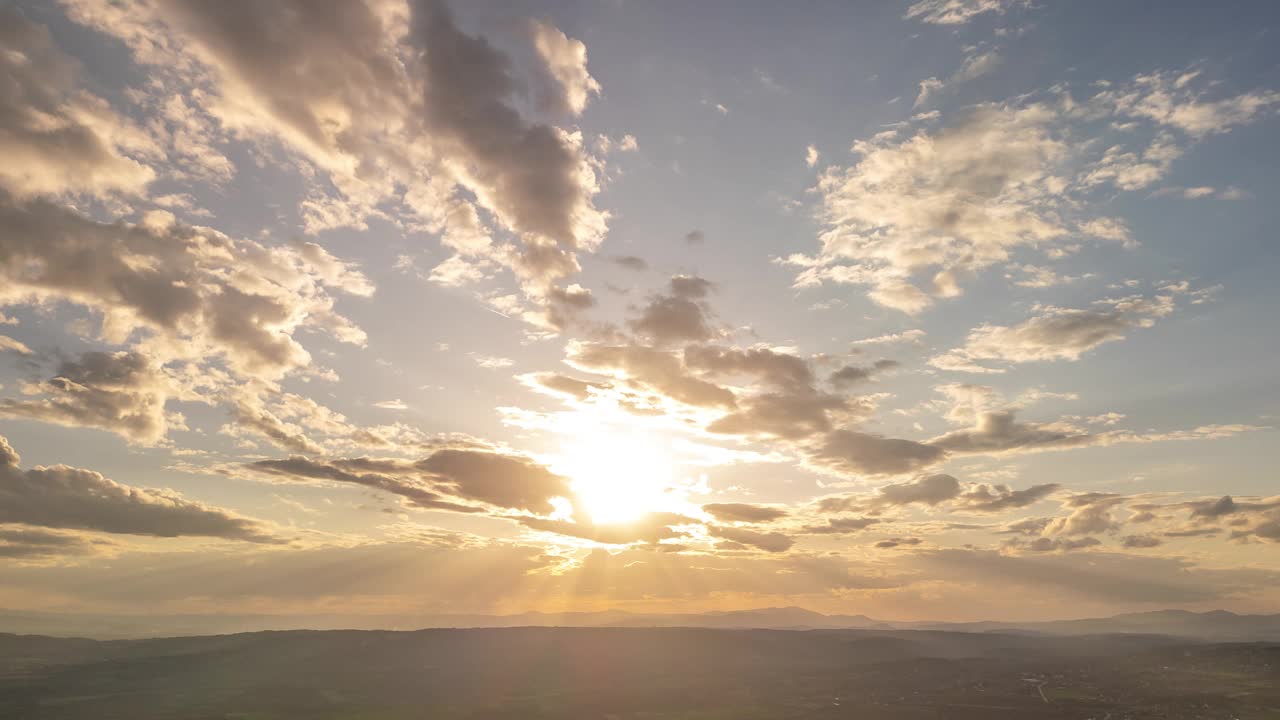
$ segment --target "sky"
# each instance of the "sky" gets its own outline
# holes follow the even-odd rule
[[[0,608],[64,613],[354,615],[595,611],[696,612],[784,606],[897,620],[1051,619],[1169,608],[1280,612],[1280,375],[1278,197],[1280,186],[1280,6],[1270,2],[1138,3],[977,0],[764,3],[609,0],[355,0],[343,3],[168,0],[0,3]]]

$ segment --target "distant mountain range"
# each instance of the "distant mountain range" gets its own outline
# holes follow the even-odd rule
[[[796,607],[690,614],[652,614],[611,611],[580,613],[527,613],[511,615],[472,615],[362,616],[334,615],[288,616],[270,615],[89,615],[0,611],[0,632],[100,639],[166,637],[225,634],[269,630],[318,629],[374,629],[411,630],[427,628],[576,627],[688,627],[732,629],[919,630],[978,633],[1027,633],[1065,636],[1123,634],[1145,634],[1218,641],[1280,641],[1280,614],[1244,615],[1220,610],[1201,613],[1179,610],[1123,614],[1110,617],[1040,622],[886,622],[859,615],[827,615]]]

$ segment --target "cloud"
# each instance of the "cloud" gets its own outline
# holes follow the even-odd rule
[[[425,128],[439,151],[454,163],[455,176],[507,225],[520,232],[533,233],[569,247],[593,247],[604,231],[604,216],[595,209],[591,199],[596,191],[594,176],[577,143],[550,126],[527,123],[507,101],[515,88],[506,68],[510,60],[481,37],[460,33],[444,3],[422,2],[414,7],[411,37],[423,50],[416,68],[423,88]],[[581,54],[580,63],[560,57],[550,70],[568,90],[586,93],[589,78],[585,69],[585,47],[544,25],[540,26],[540,53]],[[565,105],[573,109],[585,104],[585,96],[565,95]]]
[[[20,204],[0,196],[0,304],[67,302],[91,310],[101,318],[100,335],[108,342],[121,343],[141,332],[139,351],[165,362],[174,359],[221,359],[236,373],[274,377],[307,365],[311,357],[293,337],[296,330],[309,327],[329,334],[344,343],[364,344],[365,334],[334,310],[333,291],[369,296],[374,289],[359,271],[312,243],[269,246],[254,241],[234,239],[211,229],[177,224],[169,217],[153,217],[143,224],[100,223],[69,210],[39,201]]]
[[[1157,547],[1163,544],[1162,539],[1149,535],[1127,535],[1122,540],[1123,547],[1131,549],[1144,549]]]
[[[902,562],[940,581],[955,581],[1005,588],[1012,593],[1042,593],[1050,591],[1076,598],[1115,603],[1149,603],[1161,607],[1175,604],[1221,601],[1234,597],[1256,593],[1280,580],[1280,574],[1273,570],[1250,568],[1215,569],[1199,567],[1187,558],[1100,552],[1024,556],[958,548],[925,550]]]
[[[1098,442],[1096,437],[1068,425],[1023,423],[1016,420],[1015,412],[1011,410],[980,412],[973,427],[950,432],[930,440],[929,445],[949,452],[964,453],[996,453],[1024,449],[1051,449],[1086,446]]]
[[[1087,493],[1069,497],[1065,504],[1073,510],[1068,516],[1055,518],[1045,527],[1046,535],[1057,535],[1076,536],[1115,531],[1121,528],[1122,524],[1113,517],[1112,511],[1128,499],[1122,496],[1100,493]]]
[[[703,301],[712,286],[707,280],[698,277],[676,276],[670,280],[670,294],[652,296],[636,318],[630,321],[629,325],[634,332],[649,339],[658,346],[684,341],[703,341],[712,338],[716,334],[707,321],[708,309]]]
[[[944,87],[944,83],[935,77],[929,77],[919,82],[919,91],[916,99],[913,104],[913,108],[919,108],[927,104],[933,96],[937,93]]]
[[[741,375],[751,376],[778,388],[801,388],[812,385],[814,379],[808,363],[800,357],[768,348],[751,348],[746,350],[705,345],[690,345],[684,349],[684,361],[687,367],[718,377]]]
[[[628,522],[604,525],[597,525],[590,522],[574,522],[556,519],[526,517],[516,519],[519,523],[530,529],[558,534],[610,545],[627,545],[635,543],[656,544],[660,541],[680,537],[685,533],[672,528],[676,526],[694,524],[696,520],[672,513],[649,513],[638,519]]]
[[[597,302],[592,291],[574,282],[565,288],[553,287],[546,289],[543,295],[545,303],[545,324],[555,330],[563,330],[580,321],[581,316],[590,309],[596,306]]]
[[[17,197],[82,193],[97,196],[139,194],[156,176],[147,163],[160,151],[148,135],[126,119],[116,114],[104,100],[78,87],[79,64],[59,50],[45,27],[31,22],[13,7],[0,8],[0,76],[6,80],[0,84],[0,155],[6,159],[0,165],[0,187]]]
[[[531,66],[518,65],[484,37],[461,32],[443,1],[423,0],[399,9],[385,3],[359,1],[318,9],[303,0],[269,4],[209,4],[197,0],[106,6],[86,0],[72,0],[67,11],[74,20],[125,40],[136,60],[154,70],[159,90],[211,115],[229,135],[278,141],[330,182],[313,182],[300,209],[310,232],[341,226],[365,227],[367,217],[397,213],[410,224],[437,234],[459,257],[442,277],[457,282],[480,275],[476,266],[501,261],[538,288],[577,269],[574,251],[594,249],[606,231],[607,215],[595,207],[596,175],[579,133],[526,119],[519,111],[519,91],[529,81],[540,80],[539,103],[576,115],[599,88],[586,69],[586,47],[543,22],[528,23]],[[494,246],[476,206],[525,242],[522,249]]]
[[[945,452],[942,448],[905,439],[889,438],[878,435],[849,430],[835,430],[825,435],[819,444],[808,453],[807,462],[815,467],[849,475],[888,475],[905,474],[936,463],[943,459]]]
[[[715,537],[735,543],[773,553],[781,553],[791,549],[795,542],[793,538],[783,533],[777,532],[760,532],[741,527],[721,526],[708,527],[709,534]]]
[[[1045,288],[1074,283],[1082,279],[1093,277],[1093,272],[1078,276],[1064,275],[1057,273],[1052,267],[1023,264],[1010,267],[1011,272],[1006,273],[1005,277],[1013,281],[1014,286],[1028,288]],[[1018,277],[1014,272],[1021,272],[1022,276]]]
[[[1066,552],[1085,549],[1102,545],[1101,541],[1093,537],[1069,538],[1060,538],[1040,537],[1030,541],[1012,540],[1005,546],[1036,552]]]
[[[854,345],[894,344],[897,343],[919,343],[920,339],[925,336],[926,332],[921,329],[912,329],[898,333],[892,333],[853,341],[849,344]]]
[[[1280,91],[1254,91],[1215,100],[1205,99],[1204,92],[1196,89],[1196,81],[1202,73],[1198,70],[1159,72],[1135,76],[1130,84],[1117,88],[1105,90],[1093,98],[1092,103],[1113,109],[1117,114],[1150,121],[1162,126],[1177,129],[1195,138],[1229,131],[1237,126],[1252,123],[1273,106],[1280,104]]]
[[[855,408],[845,398],[807,388],[797,388],[787,392],[758,394],[740,399],[741,409],[725,415],[709,424],[706,429],[711,433],[742,435],[761,435],[792,439],[801,439],[830,430],[832,426],[830,414],[853,410],[866,413],[866,406]]]
[[[13,352],[23,355],[32,355],[31,349],[23,343],[11,337],[0,335],[0,352],[6,351]]]
[[[995,49],[984,52],[971,54],[966,57],[961,66],[951,78],[951,82],[962,82],[972,80],[994,71],[1003,61],[1002,57]]]
[[[869,285],[872,301],[913,314],[933,303],[932,297],[959,295],[961,278],[988,265],[1006,261],[1015,247],[1047,244],[1068,235],[1073,229],[1055,209],[1064,199],[1067,182],[1060,174],[1070,146],[1055,132],[1056,110],[1040,103],[1025,106],[985,105],[972,110],[960,124],[931,134],[923,130],[903,141],[888,137],[856,141],[853,148],[860,159],[851,167],[830,166],[819,179],[817,190],[823,199],[821,249],[815,257],[793,256],[783,261],[801,268],[795,285],[806,288],[826,281]]]
[[[591,96],[601,93],[601,86],[587,71],[587,48],[582,42],[568,37],[560,30],[543,22],[533,21],[529,25],[534,47],[545,63],[548,71],[558,86],[558,92],[551,93],[551,98],[544,98],[544,106],[553,111],[579,115],[583,112]]]
[[[518,378],[528,386],[536,390],[542,390],[561,397],[566,397],[581,401],[589,400],[595,393],[606,391],[611,387],[608,383],[592,382],[553,373],[531,373]]]
[[[73,427],[91,427],[114,432],[131,441],[145,445],[154,445],[166,436],[170,419],[164,408],[170,393],[171,380],[146,357],[139,353],[122,351],[117,353],[89,352],[74,360],[63,361],[53,379],[29,386],[23,391],[29,395],[39,394],[45,397],[27,400],[0,398],[0,416],[24,418]]]
[[[303,457],[256,461],[243,467],[250,472],[278,479],[343,483],[364,486],[403,497],[416,507],[469,513],[482,511],[480,504],[502,509],[550,515],[556,511],[552,499],[574,497],[567,480],[526,457],[481,448],[441,448],[417,461],[368,458],[341,458],[314,460]]]
[[[571,498],[572,494],[568,481],[527,458],[499,453],[474,450],[442,449],[416,463],[415,467],[433,476],[440,485],[458,496],[500,507],[546,514],[552,514],[556,509],[550,502],[554,497]]]
[[[19,523],[32,526],[163,537],[206,536],[254,542],[276,542],[276,538],[259,522],[223,510],[185,499],[173,491],[138,488],[119,484],[94,471],[59,465],[22,470],[19,466],[20,458],[4,438],[0,436],[0,523]]]
[[[374,406],[382,409],[395,410],[404,410],[408,409],[408,405],[401,400],[397,399],[392,399],[394,400],[381,401],[374,403]]]
[[[726,388],[692,376],[685,369],[679,356],[671,352],[638,346],[611,346],[577,342],[571,342],[567,350],[567,363],[581,370],[606,374],[658,392],[676,401],[697,407],[732,407],[736,405],[735,395]]]
[[[1003,14],[1012,8],[1029,6],[1029,0],[919,0],[909,6],[904,18],[909,19],[916,19],[922,22],[932,24],[953,25],[964,24],[976,17],[988,13]]]
[[[830,375],[829,380],[833,385],[840,387],[855,384],[870,379],[873,375],[885,370],[896,368],[899,364],[896,360],[877,360],[873,365],[865,367],[850,365],[846,365]]]
[[[390,493],[406,499],[413,507],[466,513],[481,512],[480,508],[461,504],[433,490],[430,486],[411,477],[415,474],[409,464],[392,461],[380,461],[363,458],[346,460],[314,461],[304,457],[291,457],[283,460],[263,460],[252,463],[246,468],[252,472],[272,478],[296,481],[322,481],[358,485]]]
[[[619,256],[614,259],[614,263],[623,268],[639,272],[647,270],[649,266],[647,262],[642,258],[635,256]]]
[[[504,357],[487,355],[478,353],[469,353],[469,355],[475,362],[477,366],[487,369],[499,369],[514,366],[514,360]]]
[[[851,516],[847,517],[829,518],[826,525],[805,526],[802,531],[807,534],[848,534],[862,531],[868,527],[883,522],[881,518]],[[844,510],[845,506],[839,504],[840,499],[832,504],[833,509],[837,511]]]
[[[721,522],[766,523],[789,516],[788,511],[775,507],[743,503],[710,503],[702,506],[702,510],[708,513]]]
[[[113,545],[110,541],[94,538],[78,533],[57,532],[19,525],[0,526],[0,557],[12,560],[35,560],[94,554]]]
[[[807,166],[811,168],[816,167],[820,159],[820,153],[815,145],[809,144],[806,149],[805,161]]]
[[[994,485],[983,483],[969,486],[959,497],[957,508],[973,512],[993,513],[1030,506],[1058,492],[1062,487],[1056,483],[1050,483],[1035,485],[1019,490],[1015,490],[1006,485]]]
[[[913,546],[922,544],[923,542],[920,538],[912,537],[897,537],[879,541],[875,543],[875,548],[885,549],[889,549],[902,546]]]
[[[1155,431],[1140,433],[1127,430],[1112,430],[1092,432],[1067,422],[1029,423],[1017,421],[1015,408],[991,409],[980,406],[971,411],[952,411],[952,418],[964,421],[972,419],[974,425],[929,439],[928,445],[951,454],[986,454],[993,455],[1115,445],[1119,444],[1218,439],[1265,428],[1248,425],[1206,425],[1187,430]]]
[[[1064,360],[1077,360],[1084,354],[1106,343],[1122,340],[1133,329],[1151,327],[1157,319],[1168,316],[1175,309],[1175,296],[1187,292],[1178,286],[1170,286],[1170,292],[1150,297],[1134,296],[1096,301],[1093,307],[1083,309],[1050,307],[1041,308],[1040,313],[1012,326],[984,324],[970,331],[964,346],[932,358],[929,363],[938,369],[980,373],[1003,372],[1001,368],[979,364],[985,362],[1018,363]]]
[[[696,229],[687,233],[684,237],[685,242],[690,245],[695,245],[702,244],[706,238],[705,233],[701,230]]]
[[[1185,510],[1191,523],[1190,527],[1165,531],[1165,535],[1171,537],[1189,537],[1218,534],[1222,522],[1231,527],[1230,539],[1241,541],[1256,539],[1270,541],[1280,541],[1280,496],[1253,498],[1238,498],[1229,495],[1214,499],[1201,499],[1168,505],[1147,503],[1134,505],[1135,510],[1148,513],[1166,509]]]
[[[961,485],[955,477],[945,474],[933,474],[919,477],[911,481],[883,486],[878,489],[878,494],[871,502],[873,506],[899,506],[917,503],[933,506],[954,498],[961,492]]]
[[[761,435],[792,439],[799,439],[831,430],[831,415],[836,414],[850,418],[870,414],[871,406],[867,403],[820,391],[814,387],[814,376],[806,361],[794,355],[765,348],[740,349],[693,345],[686,347],[684,357],[686,366],[712,377],[750,377],[769,389],[739,397],[739,409],[715,420],[705,428],[712,433],[743,435]]]
[[[971,277],[993,264],[1006,263],[1018,249],[1036,249],[1050,257],[1077,249],[1082,238],[1133,244],[1125,225],[1112,217],[1091,216],[1099,186],[1135,191],[1163,178],[1192,141],[1258,119],[1264,110],[1280,103],[1280,92],[1252,93],[1213,103],[1200,101],[1193,73],[1140,76],[1124,86],[1106,89],[1078,102],[1064,87],[1002,103],[983,103],[959,115],[957,122],[933,131],[922,127],[909,136],[896,128],[853,143],[854,164],[827,167],[814,190],[822,198],[820,248],[812,255],[794,254],[776,261],[797,268],[795,287],[814,287],[826,282],[867,286],[872,301],[914,315],[937,301],[959,295]],[[1136,150],[1110,142],[1100,120],[1132,123],[1147,135]],[[975,55],[961,71],[966,77],[993,67],[997,55]],[[921,104],[946,84],[931,77],[922,83]]]

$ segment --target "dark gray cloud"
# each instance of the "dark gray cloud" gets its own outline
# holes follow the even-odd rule
[[[829,431],[831,426],[830,412],[848,410],[851,405],[844,398],[807,388],[798,388],[790,392],[757,394],[740,400],[741,409],[723,416],[708,424],[706,429],[711,433],[756,436],[768,436],[794,440],[798,440]]]
[[[807,534],[848,534],[861,531],[873,525],[883,522],[881,518],[848,516],[848,517],[829,518],[826,525],[817,525],[807,526],[802,530]],[[823,511],[842,511],[850,508],[844,504],[845,498],[827,498],[820,502],[819,509]]]
[[[526,122],[510,102],[517,85],[510,72],[510,59],[482,37],[467,35],[458,29],[446,4],[433,0],[420,0],[413,5],[411,42],[422,49],[417,69],[422,82],[424,131],[437,143],[466,163],[465,182],[486,199],[486,204],[516,230],[543,236],[570,247],[592,243],[599,228],[584,227],[581,218],[595,214],[591,201],[595,182],[585,186],[583,177],[591,174],[578,149],[570,145],[554,127]]]
[[[796,440],[831,430],[830,413],[869,415],[871,407],[862,401],[848,399],[818,390],[813,386],[814,377],[807,361],[794,355],[766,348],[739,349],[702,345],[690,345],[684,349],[684,363],[689,368],[715,378],[749,378],[769,386],[773,391],[759,393],[739,399],[740,409],[717,419],[707,426],[707,430],[714,433],[769,436]]]
[[[908,473],[939,462],[945,457],[946,452],[943,448],[906,439],[888,438],[879,435],[849,430],[837,430],[826,434],[818,445],[810,451],[807,460],[814,466],[844,474],[857,475],[892,475]]]
[[[481,508],[465,505],[434,490],[426,483],[412,477],[412,469],[408,464],[397,461],[377,461],[366,459],[341,459],[326,461],[314,461],[304,457],[291,457],[286,459],[256,461],[249,466],[252,470],[275,478],[297,481],[324,481],[357,485],[393,494],[406,499],[413,507],[468,513],[482,512]]]
[[[853,511],[878,514],[887,509],[917,504],[935,506],[948,503],[953,511],[988,513],[996,513],[1027,506],[1046,498],[1061,489],[1057,484],[1036,485],[1022,490],[1014,490],[1007,486],[982,483],[962,483],[952,475],[937,473],[917,477],[908,481],[883,485],[871,494],[836,496],[820,499],[818,509],[822,512]],[[1002,533],[1038,535],[1049,521],[1032,519],[1004,527]]]
[[[575,322],[581,314],[595,306],[597,302],[590,290],[574,284],[566,288],[553,287],[548,289],[544,295],[547,323],[553,328],[560,330],[565,329]]]
[[[745,350],[704,345],[690,345],[684,349],[684,362],[689,368],[717,377],[740,375],[750,376],[782,389],[806,388],[812,385],[814,378],[808,363],[803,359],[794,355],[765,348],[754,348]]]
[[[310,356],[292,336],[302,326],[325,331],[342,341],[363,345],[364,334],[333,311],[332,289],[363,295],[373,292],[367,280],[355,270],[309,242],[270,248],[254,241],[232,239],[213,230],[172,224],[99,223],[68,209],[43,202],[16,203],[0,194],[0,303],[70,302],[100,314],[103,339],[121,343],[140,330],[151,334],[143,341],[146,353],[159,362],[178,357],[197,359],[223,358],[233,371],[273,377],[309,364]]]
[[[122,351],[117,353],[91,352],[61,363],[54,378],[28,388],[28,394],[42,395],[35,399],[0,398],[0,416],[19,417],[75,427],[91,427],[111,431],[139,444],[155,444],[166,435],[168,424],[165,406],[169,393],[169,380],[148,358],[139,353]]]
[[[860,511],[876,513],[886,508],[897,507],[916,504],[935,506],[961,496],[962,484],[953,476],[939,473],[921,476],[905,482],[888,484],[880,487],[872,495],[851,495],[823,498],[818,505],[820,511],[825,512]]]
[[[314,460],[303,457],[257,461],[246,466],[249,470],[282,479],[326,481],[358,485],[398,495],[419,508],[475,513],[483,511],[475,503],[506,509],[549,515],[556,511],[550,500],[554,498],[572,499],[573,495],[567,480],[527,458],[486,449],[466,448],[442,448],[417,461],[367,458],[345,458]]]
[[[880,505],[897,506],[918,503],[929,505],[936,505],[956,497],[961,493],[961,485],[955,477],[945,474],[932,474],[919,477],[911,481],[881,486],[873,503]]]
[[[714,537],[742,545],[773,553],[787,552],[794,544],[794,539],[782,532],[761,532],[741,527],[725,526],[713,526],[708,528],[708,533]]]
[[[889,549],[902,546],[915,546],[924,543],[920,538],[912,537],[896,537],[879,541],[875,543],[875,547],[882,549]]]
[[[745,503],[710,503],[702,506],[703,510],[722,522],[766,523],[783,518],[788,516],[788,511],[775,507]]]
[[[24,470],[19,467],[20,458],[4,438],[0,436],[0,523],[17,523],[42,527],[164,537],[206,536],[255,542],[277,542],[276,538],[259,522],[186,499],[171,491],[139,488],[119,484],[94,471],[59,465]]]
[[[830,375],[829,380],[832,384],[838,387],[843,387],[859,383],[869,379],[879,372],[899,366],[897,361],[886,359],[882,359],[869,366],[846,365]]]
[[[1033,552],[1066,552],[1100,546],[1101,541],[1091,536],[1076,538],[1052,537],[1040,537],[1030,540],[1013,539],[1006,543],[1006,547],[1021,549]]]
[[[613,259],[614,263],[623,268],[639,272],[647,270],[649,266],[647,262],[642,258],[637,256],[618,256]]]
[[[654,295],[640,311],[640,315],[628,323],[634,332],[659,346],[681,342],[700,342],[712,338],[715,334],[708,321],[708,308],[701,300],[705,295],[710,284],[700,278],[675,277],[671,281],[671,295]]]
[[[1123,547],[1131,549],[1140,549],[1157,547],[1164,543],[1160,538],[1150,535],[1129,535],[1122,538],[1122,543]]]
[[[112,542],[77,533],[57,532],[20,525],[0,526],[0,558],[23,560],[35,560],[59,557],[90,555],[113,546]]]
[[[975,512],[997,512],[1029,506],[1052,495],[1061,489],[1060,484],[1052,483],[1035,485],[1019,490],[1015,490],[1006,485],[995,485],[982,483],[969,486],[958,499],[957,508]]]
[[[662,350],[637,346],[612,346],[581,343],[575,343],[569,347],[568,360],[572,366],[588,371],[619,375],[682,403],[704,407],[732,407],[736,405],[734,394],[726,388],[690,375],[684,367],[679,356]]]
[[[592,382],[554,373],[536,373],[522,377],[533,386],[539,387],[562,396],[566,396],[581,401],[589,399],[594,391],[605,391],[611,387],[608,383]]]
[[[521,510],[550,515],[556,510],[549,501],[555,497],[572,498],[569,481],[527,458],[488,451],[453,449],[442,449],[417,462],[415,467],[433,476],[441,485],[457,496],[505,508]]]

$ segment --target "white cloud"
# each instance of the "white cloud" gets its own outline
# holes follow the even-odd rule
[[[559,91],[551,94],[550,106],[556,110],[569,113],[576,116],[582,113],[591,97],[601,92],[600,84],[587,71],[587,48],[582,42],[568,37],[557,28],[539,21],[532,21],[530,25],[533,45],[546,64],[548,70],[559,86]]]
[[[116,114],[108,103],[78,86],[79,65],[55,46],[47,29],[31,22],[14,8],[0,8],[0,75],[6,79],[0,86],[0,163],[0,187],[19,197],[81,193],[98,196],[116,194],[137,195],[156,177],[148,162],[160,153],[152,138],[130,121]]]
[[[1085,353],[1107,343],[1122,340],[1130,330],[1153,326],[1157,318],[1168,316],[1175,309],[1175,295],[1190,293],[1188,287],[1170,286],[1167,293],[1150,297],[1136,296],[1098,300],[1089,308],[1042,307],[1037,314],[1014,326],[984,324],[970,331],[964,346],[931,359],[929,364],[944,370],[984,373],[1004,372],[1003,368],[980,364],[992,362],[1009,364],[1063,360],[1077,360]]]
[[[919,0],[908,7],[905,18],[918,20],[924,23],[950,25],[965,24],[977,16],[988,13],[1002,14],[1012,8],[1029,6],[1031,0]]]

